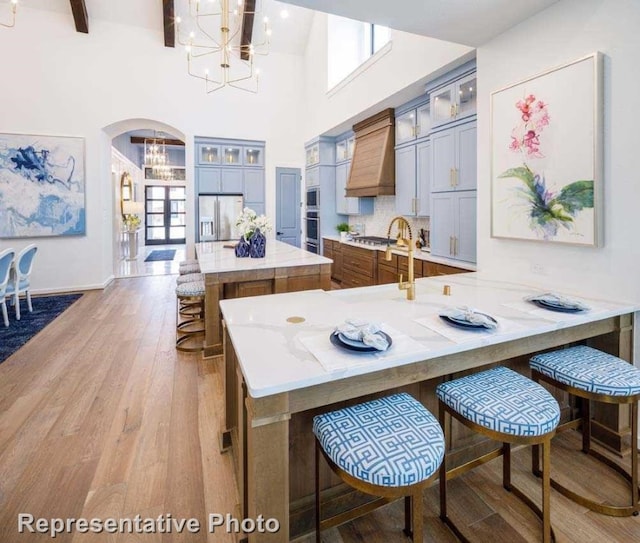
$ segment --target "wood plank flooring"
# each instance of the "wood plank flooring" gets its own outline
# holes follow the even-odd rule
[[[104,291],[91,291],[0,366],[0,543],[16,543],[52,540],[47,534],[17,534],[17,514],[26,513],[45,518],[133,518],[137,513],[146,518],[169,514],[175,519],[196,517],[204,527],[199,533],[143,534],[58,534],[56,542],[233,542],[236,537],[218,531],[209,534],[205,524],[209,513],[237,514],[238,504],[230,455],[218,453],[218,436],[223,420],[221,358],[204,361],[199,355],[175,352],[175,304],[173,276],[152,276],[117,280]],[[495,461],[451,483],[450,511],[476,542],[538,542],[540,525],[528,509],[500,487],[500,461]],[[552,518],[559,541],[596,543],[640,541],[640,517],[619,519],[592,514],[552,491]],[[625,501],[626,487],[597,464],[570,450],[579,443],[576,435],[564,435],[554,440],[553,467],[560,475],[573,474],[586,492]],[[398,501],[367,516],[322,534],[326,543],[379,542],[407,542],[402,535],[403,509]],[[437,487],[425,492],[426,541],[449,543],[456,540],[437,518]],[[528,473],[529,451],[525,448],[514,453],[514,481],[537,500],[539,482]],[[577,467],[578,463],[590,466],[590,472]]]

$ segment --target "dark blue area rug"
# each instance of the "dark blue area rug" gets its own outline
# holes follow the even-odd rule
[[[154,250],[145,258],[144,262],[155,261],[169,261],[173,260],[176,252],[176,250]]]
[[[29,313],[25,298],[21,300],[21,320],[16,320],[14,307],[7,302],[7,307],[9,315],[9,327],[5,327],[0,315],[0,364],[30,340],[35,335],[80,298],[83,294],[69,294],[43,297],[32,297],[33,312]]]

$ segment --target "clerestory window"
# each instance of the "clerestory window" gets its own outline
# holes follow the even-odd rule
[[[327,27],[328,61],[327,81],[329,90],[334,87],[365,62],[390,41],[390,29],[384,26],[358,21],[329,14]]]

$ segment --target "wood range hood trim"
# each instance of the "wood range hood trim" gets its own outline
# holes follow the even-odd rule
[[[395,118],[393,108],[388,108],[373,116],[354,125],[353,129],[355,133],[355,147],[349,176],[346,187],[346,197],[368,197],[386,195],[395,195]]]

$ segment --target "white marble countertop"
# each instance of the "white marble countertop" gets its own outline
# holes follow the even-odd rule
[[[315,254],[274,239],[268,239],[266,245],[265,258],[239,258],[235,256],[234,249],[226,246],[234,245],[234,241],[214,242],[205,242],[197,243],[195,247],[202,274],[213,273],[232,272],[276,268],[325,264],[331,264],[333,260]]]
[[[640,303],[611,301],[598,298],[598,294],[562,291],[564,295],[575,297],[590,306],[590,311],[573,314],[548,311],[523,300],[528,295],[551,291],[548,284],[543,288],[500,281],[477,272],[472,273],[416,279],[416,300],[407,302],[405,291],[399,291],[396,285],[386,285],[330,291],[317,290],[220,301],[220,306],[251,396],[261,397],[442,356],[587,323],[640,310]],[[307,349],[313,341],[329,343],[329,337],[336,325],[347,318],[360,318],[381,323],[388,328],[400,333],[394,345],[400,347],[394,354],[393,348],[380,355],[346,354],[335,346],[336,354],[354,363],[338,369],[329,370]],[[468,306],[493,316],[500,322],[497,331],[466,331],[451,327],[438,318],[438,313],[446,307]],[[305,322],[291,323],[286,320],[291,317],[302,317]],[[444,284],[451,286],[451,296],[443,296]]]
[[[434,256],[433,257],[429,251],[415,250],[414,251],[414,258],[425,261],[447,265],[471,271],[476,271],[477,267],[475,264],[458,260]],[[386,246],[376,246],[350,241],[342,242],[339,236],[330,236],[323,236],[323,238],[342,243],[342,244],[366,249],[376,251],[386,251]],[[397,249],[392,249],[392,253],[407,256],[407,250]]]

